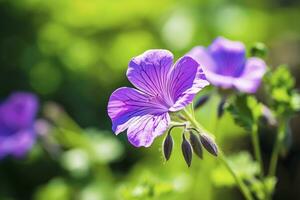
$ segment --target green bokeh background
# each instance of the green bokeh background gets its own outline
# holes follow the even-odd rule
[[[217,163],[211,156],[206,155],[203,161],[195,159],[191,168],[186,167],[180,152],[180,134],[178,133],[176,148],[169,163],[164,163],[160,150],[162,138],[158,139],[150,149],[136,149],[128,144],[125,134],[115,137],[110,130],[111,125],[106,111],[107,101],[113,90],[121,86],[130,85],[125,75],[128,63],[130,59],[148,49],[166,48],[172,51],[177,59],[196,45],[208,45],[216,36],[224,36],[231,39],[243,41],[249,49],[255,42],[264,42],[269,48],[267,62],[271,68],[283,63],[288,64],[299,85],[300,65],[300,2],[291,0],[233,0],[190,0],[186,1],[174,0],[32,0],[0,0],[0,97],[4,98],[12,92],[18,90],[35,92],[39,97],[42,105],[50,101],[58,103],[64,110],[59,119],[54,120],[53,145],[61,145],[61,152],[52,154],[45,150],[45,143],[41,139],[27,158],[20,161],[9,159],[0,162],[0,200],[21,199],[54,200],[67,199],[81,199],[85,200],[106,199],[243,199],[237,189],[230,186],[230,177],[215,170]],[[220,98],[216,96],[197,113],[199,119],[208,129],[217,134],[220,145],[229,153],[245,150],[251,150],[249,136],[240,128],[235,125],[227,113],[218,123],[215,109]],[[300,199],[299,187],[300,182],[299,131],[299,118],[292,121],[294,139],[291,151],[282,159],[279,168],[279,181],[274,199]],[[266,158],[271,154],[272,134],[262,134],[262,149]],[[41,117],[49,115],[43,105],[40,113]]]

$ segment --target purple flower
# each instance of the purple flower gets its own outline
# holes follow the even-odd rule
[[[262,78],[266,70],[266,65],[264,61],[260,58],[252,57],[246,60],[246,53],[244,44],[240,42],[231,41],[226,39],[222,37],[219,37],[207,48],[200,46],[194,48],[187,54],[196,60],[203,68],[206,77],[209,82],[216,86],[226,89],[231,88],[235,88],[241,92],[250,93],[255,93],[259,86]]]
[[[33,95],[28,93],[18,92],[19,93],[14,93],[10,96],[4,101],[0,103],[0,159],[8,155],[12,155],[16,157],[21,157],[26,154],[27,151],[30,150],[35,140],[35,134],[33,129],[35,116],[38,108],[38,103],[37,98]]]
[[[112,129],[117,134],[128,129],[127,132],[128,139],[134,146],[138,147],[143,146],[147,147],[151,145],[154,139],[165,132],[170,123],[170,117],[168,112],[175,112],[180,110],[191,103],[196,93],[208,84],[202,70],[197,62],[188,56],[181,57],[173,66],[173,54],[166,50],[149,50],[131,60],[127,72],[127,76],[129,80],[137,89],[126,87],[120,88],[113,92],[109,100],[108,107],[108,114],[112,121]]]

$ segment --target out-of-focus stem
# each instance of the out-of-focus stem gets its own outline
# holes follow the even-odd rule
[[[259,143],[258,128],[256,124],[252,126],[251,139],[252,137],[252,143],[254,150],[255,157],[258,162],[259,162],[260,168],[260,178],[263,178],[264,176],[264,170],[263,163],[262,159],[260,146]]]
[[[264,192],[267,198],[265,199],[269,199],[270,195],[264,182],[264,168],[263,161],[262,159],[260,146],[259,141],[258,131],[258,127],[255,123],[252,127],[251,136],[252,140],[252,144],[254,149],[255,158],[258,162],[260,166],[260,173],[259,175],[261,182],[262,180]]]
[[[279,126],[277,135],[275,143],[271,157],[271,158],[268,175],[271,176],[269,177],[275,176],[278,160],[278,158],[282,143],[284,138],[286,126],[286,122],[283,120],[282,119],[279,123]]]

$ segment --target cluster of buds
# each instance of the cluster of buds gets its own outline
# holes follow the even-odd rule
[[[218,148],[213,138],[207,134],[206,133],[202,133],[197,129],[192,127],[187,127],[186,123],[185,125],[175,125],[170,128],[163,142],[163,154],[167,162],[170,159],[174,144],[173,137],[172,139],[171,133],[174,127],[184,127],[184,130],[182,134],[182,139],[181,148],[184,159],[189,168],[190,167],[192,160],[193,153],[194,153],[201,159],[203,159],[203,148],[205,149],[211,154],[215,156],[218,156]]]

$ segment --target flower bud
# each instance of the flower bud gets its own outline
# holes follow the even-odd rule
[[[192,149],[191,145],[186,139],[183,133],[183,139],[181,147],[182,147],[182,152],[185,160],[188,166],[189,167],[190,167],[192,159]]]
[[[205,95],[201,97],[198,99],[198,102],[197,100],[194,106],[194,109],[196,109],[202,106],[209,100],[210,96],[209,95]]]
[[[204,148],[210,153],[215,156],[219,155],[218,154],[218,148],[214,140],[215,139],[212,139],[209,135],[205,134],[201,134],[200,137],[201,142]]]
[[[168,161],[171,155],[173,147],[173,140],[171,134],[168,133],[163,143],[163,151],[165,159]]]
[[[190,132],[190,142],[194,152],[199,158],[203,159],[203,152],[201,142],[199,136],[195,134],[192,132]]]
[[[226,102],[226,99],[223,98],[220,102],[218,106],[218,110],[217,111],[218,118],[222,117],[224,113],[224,106]]]
[[[267,52],[267,48],[265,44],[258,42],[254,44],[250,50],[250,53],[252,57],[262,57],[262,58],[266,56]]]

